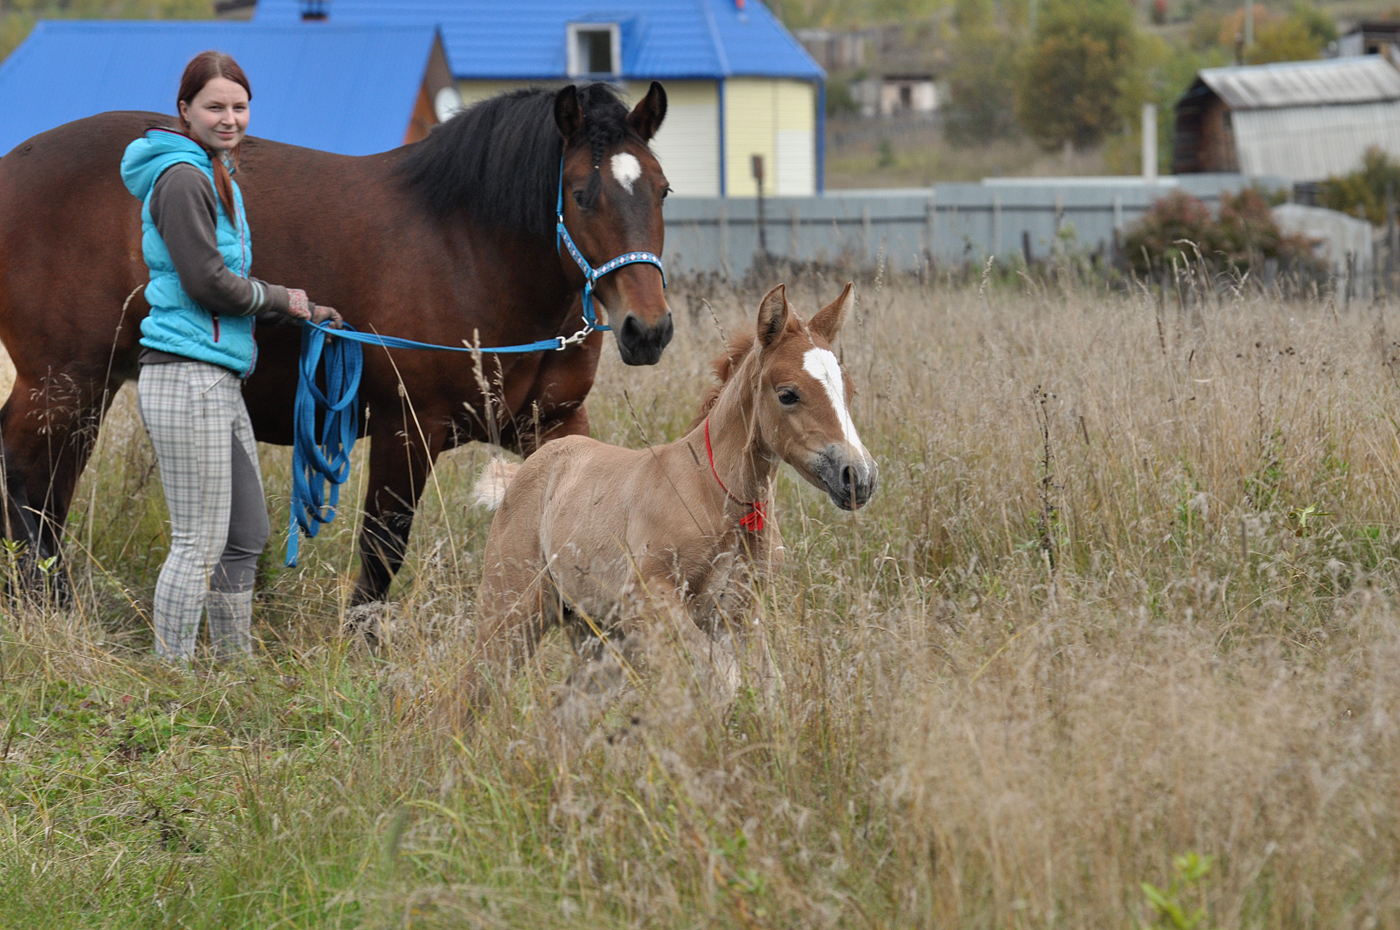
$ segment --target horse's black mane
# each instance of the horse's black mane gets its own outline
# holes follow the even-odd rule
[[[421,197],[429,210],[440,216],[466,210],[478,221],[500,229],[549,235],[553,233],[562,141],[554,119],[555,90],[532,88],[506,93],[473,105],[434,129],[397,167],[406,184]],[[582,133],[598,163],[605,151],[634,135],[626,123],[628,111],[611,85],[597,83],[578,87],[578,99],[584,115]],[[586,194],[594,198],[601,183],[595,171]]]

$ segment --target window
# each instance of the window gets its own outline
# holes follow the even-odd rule
[[[616,75],[620,73],[620,38],[618,25],[614,23],[594,24],[568,24],[568,74],[573,77],[589,75]]]

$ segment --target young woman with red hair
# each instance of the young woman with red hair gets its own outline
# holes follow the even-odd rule
[[[311,302],[304,291],[267,283],[250,276],[251,241],[236,174],[239,148],[248,127],[251,89],[244,72],[230,56],[210,50],[195,57],[185,70],[177,96],[180,128],[155,127],[128,146],[120,168],[128,190],[142,201],[143,254],[151,276],[144,293],[152,312],[143,320],[138,391],[142,417],[155,448],[171,521],[170,550],[157,582],[154,609],[156,651],[161,657],[188,661],[194,654],[201,614],[207,611],[210,643],[218,660],[250,653],[250,623],[256,563],[270,533],[253,432],[240,387],[256,361],[255,317],[267,315],[339,324],[337,311]]]

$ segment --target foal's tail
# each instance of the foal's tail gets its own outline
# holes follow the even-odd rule
[[[493,458],[483,469],[474,487],[474,504],[492,511],[498,510],[508,486],[520,467],[520,463],[512,463],[503,458]]]

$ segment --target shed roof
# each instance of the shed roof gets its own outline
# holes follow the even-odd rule
[[[1199,80],[1220,96],[1232,110],[1247,110],[1292,107],[1366,103],[1400,99],[1400,73],[1378,55],[1310,61],[1204,69],[1199,74]]]
[[[173,114],[178,85],[185,66],[195,54],[214,47],[233,56],[243,68],[253,88],[252,131],[259,137],[346,154],[369,154],[402,145],[438,34],[427,24],[382,26],[221,22],[42,21],[0,67],[0,155],[31,136],[63,123],[109,110],[151,110]]]
[[[528,3],[503,3],[498,0],[336,0],[327,6],[329,22],[310,26],[343,23],[430,23],[440,27],[453,73],[457,79],[554,80],[567,78],[566,25],[572,23],[616,23],[620,25],[622,76],[629,79],[669,79],[759,76],[823,80],[823,70],[760,0],[532,0]],[[285,23],[301,18],[301,0],[260,0],[255,16],[257,23]]]

